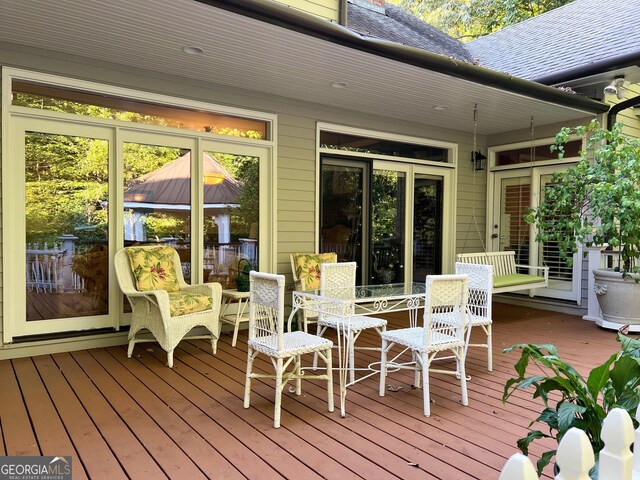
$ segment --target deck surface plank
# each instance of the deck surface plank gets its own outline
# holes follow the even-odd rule
[[[615,332],[604,331],[578,317],[494,302],[494,324],[493,373],[486,370],[486,349],[471,348],[467,360],[469,407],[461,406],[459,381],[451,375],[430,374],[432,415],[424,418],[422,390],[411,388],[414,374],[407,370],[390,372],[387,384],[402,387],[399,391],[387,391],[383,398],[378,395],[379,378],[375,376],[348,389],[345,419],[327,410],[325,382],[313,380],[303,382],[303,395],[299,397],[285,389],[282,405],[282,428],[273,429],[273,380],[254,379],[250,409],[243,409],[247,330],[240,331],[237,347],[231,347],[231,335],[222,335],[215,357],[205,340],[182,341],[175,353],[175,368],[166,368],[166,354],[154,343],[136,345],[132,359],[127,358],[125,346],[0,361],[0,381],[4,388],[0,401],[0,454],[15,455],[59,454],[62,447],[72,452],[74,468],[81,467],[77,478],[114,478],[145,479],[149,478],[274,479],[323,478],[481,480],[496,479],[507,458],[517,452],[516,441],[527,433],[529,422],[541,412],[541,402],[533,399],[530,391],[516,392],[506,405],[501,402],[505,382],[516,374],[513,366],[520,353],[503,354],[503,349],[517,343],[556,343],[561,356],[584,374],[619,350]],[[357,351],[356,360],[361,368],[379,360],[379,352]],[[357,342],[365,346],[380,346],[377,334],[365,331]],[[554,444],[536,441],[529,451],[533,461]],[[406,326],[406,314],[389,314],[389,329]],[[255,368],[272,373],[273,367],[266,357],[258,356]],[[482,340],[481,329],[475,329],[471,339]],[[550,468],[544,471],[544,479],[553,478]],[[334,379],[337,406],[337,374]]]
[[[127,478],[118,461],[109,448],[107,444],[87,413],[51,357],[42,355],[32,359],[48,391],[52,401],[76,449],[79,458],[99,458],[101,462],[83,462],[89,478],[115,480]]]
[[[65,377],[95,424],[118,459],[127,475],[131,478],[147,478],[160,479],[167,478],[154,459],[112,407],[97,387],[81,368],[70,353],[62,353],[53,356],[56,363],[64,373]]]
[[[0,421],[2,425],[4,454],[12,456],[36,456],[41,455],[40,450],[20,387],[20,379],[17,378],[11,361],[0,361],[0,385],[2,385],[2,395],[0,395]],[[28,379],[23,383],[30,383]],[[29,388],[26,384],[23,388]]]
[[[67,416],[63,406],[59,405],[60,397],[56,394],[64,388],[64,383],[51,389],[51,385],[60,381],[56,373],[45,368],[44,372],[40,369],[41,365],[51,361],[49,356],[29,358],[21,358],[13,361],[16,374],[20,378],[26,405],[34,427],[41,455],[50,456],[71,456],[73,476],[77,478],[87,478],[89,473],[85,471],[84,463],[73,460],[79,458],[77,444],[73,440],[73,434],[78,432],[77,423]],[[97,473],[100,468],[97,464],[90,467]],[[63,404],[69,398],[63,398]]]

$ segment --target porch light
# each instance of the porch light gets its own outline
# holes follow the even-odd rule
[[[483,155],[480,151],[474,151],[476,152],[472,152],[471,159],[473,166],[474,171],[480,171],[485,170],[486,166],[486,161],[487,157]]]
[[[224,179],[224,175],[221,173],[204,173],[203,177],[203,183],[206,185],[217,185],[221,183]]]

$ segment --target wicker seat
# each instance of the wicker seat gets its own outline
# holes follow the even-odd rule
[[[294,253],[290,254],[290,260],[293,278],[295,286],[295,290],[307,290],[318,289],[320,286],[319,280],[320,274],[320,265],[325,262],[333,263],[337,262],[337,255],[334,251],[320,254],[310,253]],[[302,318],[302,330],[308,332],[308,323],[315,323],[317,320],[317,313],[313,312],[308,312],[303,309],[301,314]]]
[[[395,344],[411,349],[414,361],[410,368],[416,369],[414,381],[417,388],[420,384],[420,369],[422,373],[424,408],[424,416],[430,416],[429,374],[431,363],[440,352],[451,351],[456,362],[456,371],[437,370],[438,373],[454,374],[461,380],[462,404],[468,406],[468,399],[464,361],[465,349],[465,329],[468,289],[468,277],[464,275],[426,276],[425,310],[423,327],[417,327],[393,330],[381,333],[382,341],[381,367],[379,395],[384,396],[388,365],[387,360],[388,353]]]
[[[301,396],[301,379],[327,379],[328,411],[333,412],[332,341],[301,331],[285,333],[284,310],[285,280],[284,276],[251,271],[250,276],[249,333],[244,403],[245,409],[250,407],[251,380],[255,378],[275,378],[275,390],[274,427],[279,428],[280,424],[282,392],[289,381],[296,380],[296,394]],[[316,353],[326,364],[326,373],[319,375],[306,375],[301,368],[301,354]],[[269,356],[275,369],[275,374],[262,374],[253,371],[253,363],[259,353]],[[287,370],[293,364],[292,369]]]
[[[149,341],[148,337],[138,335],[143,330],[148,330],[167,353],[168,358],[167,363],[168,367],[173,367],[173,351],[182,339],[210,339],[213,351],[215,355],[219,331],[219,316],[221,300],[221,286],[217,283],[212,283],[197,285],[189,285],[185,283],[178,253],[169,246],[131,246],[120,250],[115,254],[115,271],[121,289],[127,297],[132,308],[131,324],[129,334],[128,358],[132,355],[135,343]],[[139,291],[136,284],[136,280],[127,250],[132,249],[142,249],[150,253],[160,248],[173,250],[173,263],[178,289],[177,293],[162,289]],[[178,306],[174,300],[182,300],[188,308]],[[202,332],[191,332],[194,327],[204,327]],[[193,305],[201,300],[205,307]],[[186,297],[185,301],[179,297]]]
[[[339,263],[323,263],[320,267],[320,294],[324,296],[327,291],[329,296],[335,298],[350,299],[355,298],[355,287],[357,266],[356,262],[341,262]],[[355,349],[381,351],[376,347],[355,347],[355,342],[363,331],[369,329],[374,329],[380,334],[386,330],[387,320],[371,316],[355,315],[349,318],[348,361],[350,376],[350,382],[355,382]],[[340,334],[344,334],[347,326],[344,319],[325,315],[318,317],[318,327],[317,334],[322,337],[328,328],[338,330]]]
[[[487,365],[488,371],[492,371],[492,303],[493,267],[489,265],[471,264],[458,262],[454,265],[456,274],[465,274],[469,276],[468,318],[467,347],[478,347],[487,349]],[[486,336],[486,343],[481,343],[469,344],[469,338],[472,327],[481,327]]]

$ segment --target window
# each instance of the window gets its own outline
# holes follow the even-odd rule
[[[185,129],[194,131],[215,133],[223,135],[268,140],[268,122],[193,109],[170,106],[110,95],[104,95],[83,90],[65,88],[15,79],[12,83],[12,105],[24,107],[139,123]]]

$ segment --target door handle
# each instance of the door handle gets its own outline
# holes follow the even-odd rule
[[[498,236],[498,233],[494,233],[493,235],[492,233],[492,238],[498,238],[499,234]]]

